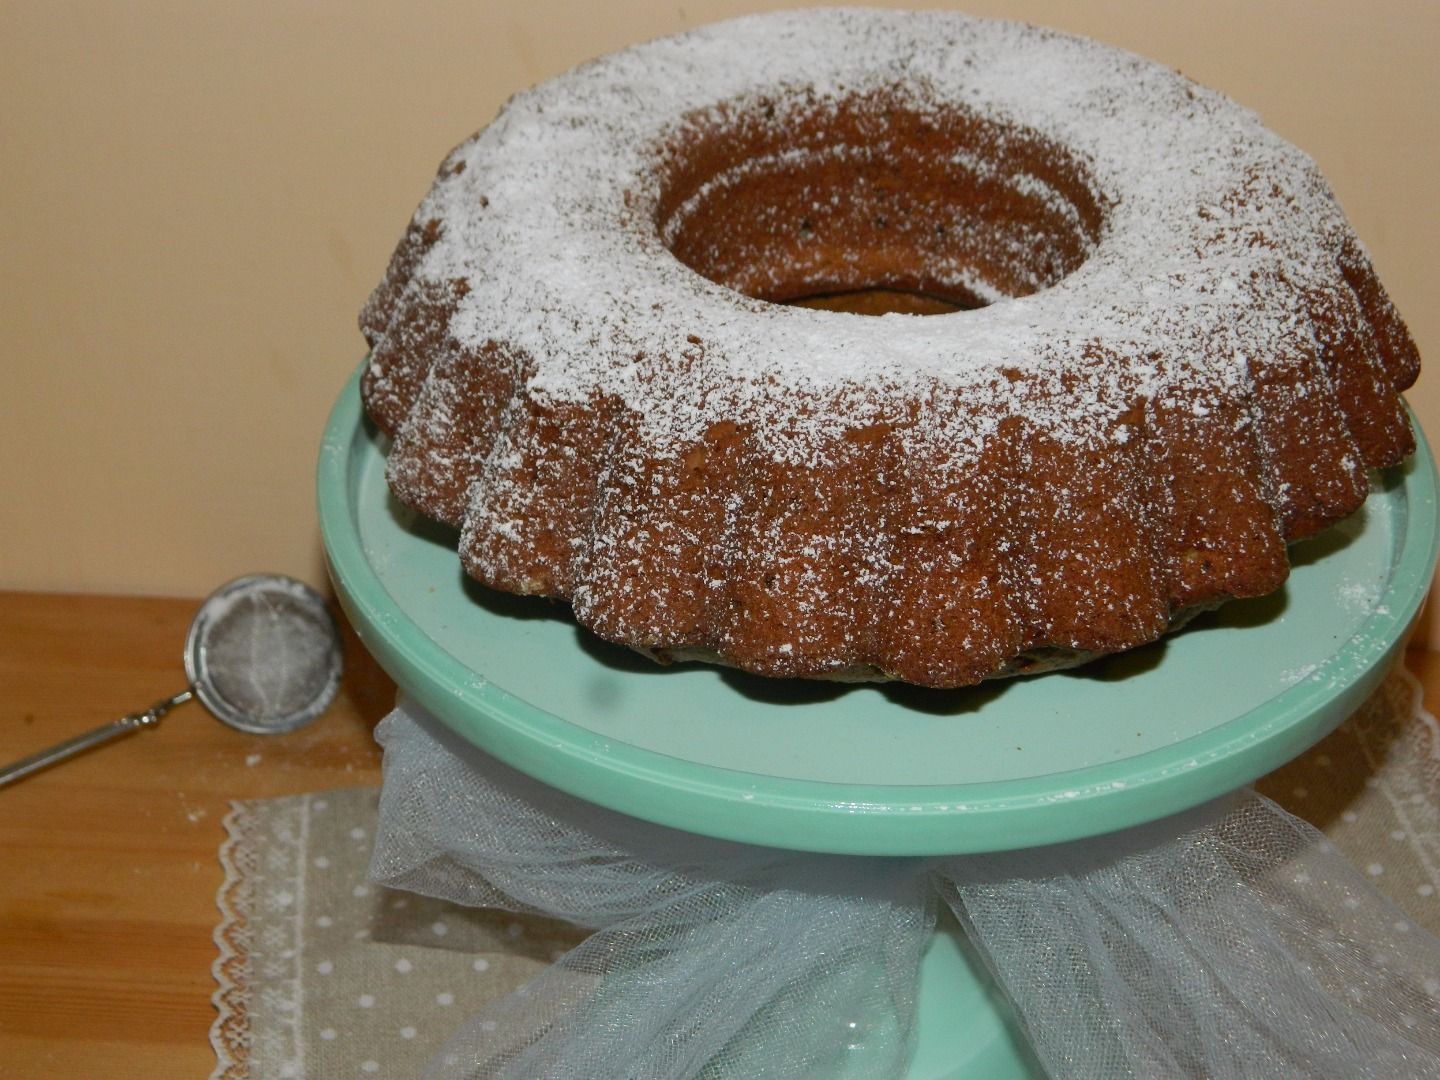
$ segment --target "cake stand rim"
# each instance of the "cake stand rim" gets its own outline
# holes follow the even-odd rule
[[[545,783],[613,810],[691,832],[780,848],[849,854],[922,855],[962,854],[1029,847],[1099,835],[1175,813],[1229,792],[1294,758],[1342,722],[1373,690],[1398,652],[1426,594],[1440,548],[1436,471],[1428,444],[1412,414],[1417,446],[1408,464],[1398,467],[1406,505],[1405,527],[1381,603],[1316,675],[1289,687],[1256,708],[1168,746],[1065,773],[966,785],[866,785],[766,776],[688,761],[600,736],[482,680],[436,643],[396,605],[365,552],[356,516],[353,463],[370,438],[359,395],[360,365],[341,393],[326,425],[317,472],[318,511],[327,564],[339,599],[363,643],[406,694],[480,749]]]

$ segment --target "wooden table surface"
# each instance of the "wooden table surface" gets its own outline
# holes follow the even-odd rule
[[[216,1065],[209,1041],[217,893],[223,877],[217,855],[229,801],[378,783],[380,756],[370,732],[393,702],[394,687],[350,636],[347,642],[347,673],[339,698],[323,718],[297,733],[274,737],[243,734],[217,722],[196,702],[179,707],[159,724],[0,790],[0,1078],[204,1078]],[[8,762],[178,692],[186,683],[181,659],[185,635],[199,601],[0,593],[0,764]]]
[[[158,725],[0,790],[0,1077],[196,1078],[208,1076],[215,1063],[209,1043],[216,894],[223,878],[217,855],[229,801],[378,783],[380,758],[370,734],[393,700],[394,687],[350,637],[347,642],[347,674],[339,699],[322,720],[299,732],[270,739],[226,729],[195,703],[181,707]],[[197,601],[0,593],[0,764],[10,761],[183,689],[182,647]],[[1412,650],[1407,662],[1425,685],[1427,709],[1440,712],[1440,655]]]

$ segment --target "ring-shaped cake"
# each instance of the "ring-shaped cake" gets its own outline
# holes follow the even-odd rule
[[[1415,348],[1315,163],[1234,102],[1150,61],[1060,32],[951,14],[846,9],[757,15],[638,46],[597,60],[511,99],[496,120],[448,156],[360,320],[373,349],[363,385],[367,413],[393,439],[387,476],[402,502],[458,528],[466,571],[496,589],[567,599],[584,626],[662,659],[706,657],[772,676],[887,678],[950,687],[1142,645],[1207,606],[1276,589],[1287,574],[1286,546],[1354,512],[1368,493],[1367,469],[1400,462],[1415,445],[1399,394],[1419,373]],[[891,312],[869,319],[854,313],[879,294]]]

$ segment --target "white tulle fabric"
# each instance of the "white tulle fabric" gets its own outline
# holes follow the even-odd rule
[[[671,1080],[692,1077],[860,1079],[902,1078],[912,1046],[919,965],[941,902],[951,906],[1012,1003],[1038,1059],[1054,1078],[1440,1078],[1440,942],[1413,926],[1313,829],[1253,792],[1103,839],[1001,855],[918,860],[810,855],[712,840],[630,819],[545,787],[459,740],[412,704],[402,703],[377,731],[385,750],[384,783],[372,877],[386,885],[471,905],[550,914],[596,931],[530,983],[469,1019],[428,1067],[433,1080]]]

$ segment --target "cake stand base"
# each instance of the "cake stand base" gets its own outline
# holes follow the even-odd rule
[[[1034,1060],[1015,1021],[1013,1013],[953,916],[944,913],[922,962],[921,983],[917,1003],[917,1045],[906,1080],[1047,1080],[1043,1068]]]
[[[319,463],[320,522],[337,594],[363,642],[407,694],[466,740],[543,783],[635,818],[700,834],[772,847],[863,855],[941,855],[1006,850],[1080,839],[1164,817],[1233,791],[1295,757],[1342,722],[1373,690],[1397,654],[1430,584],[1440,537],[1435,467],[1422,436],[1412,461],[1383,475],[1362,512],[1292,552],[1293,574],[1283,591],[1257,601],[1233,603],[1195,629],[1083,670],[956,692],[769,682],[697,665],[662,669],[593,638],[558,609],[494,595],[463,578],[454,549],[455,535],[403,512],[389,495],[384,478],[385,443],[363,419],[356,376],[332,412]],[[913,1080],[1028,1080],[1041,1077],[988,974],[953,921],[941,925],[923,962]]]

